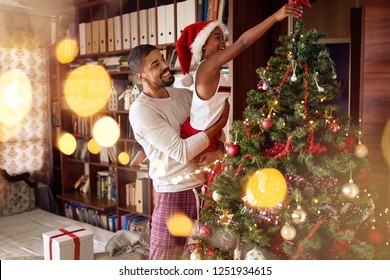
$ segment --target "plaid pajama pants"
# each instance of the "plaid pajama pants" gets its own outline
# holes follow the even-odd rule
[[[151,232],[149,258],[151,260],[168,260],[181,259],[184,252],[184,248],[186,243],[186,238],[173,236],[169,232],[166,225],[167,220],[172,214],[179,213],[184,213],[190,218],[194,220],[197,218],[197,208],[195,195],[193,189],[185,191],[170,193],[156,193],[155,206],[152,216]]]

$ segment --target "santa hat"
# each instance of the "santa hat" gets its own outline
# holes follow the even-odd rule
[[[197,63],[201,61],[202,55],[202,49],[206,42],[209,36],[214,29],[218,27],[223,31],[224,27],[223,23],[218,21],[204,21],[200,22],[197,22],[187,26],[184,28],[176,44],[176,48],[181,69],[184,76],[181,81],[183,85],[188,87],[193,83],[192,78],[188,73],[190,68],[192,55]]]

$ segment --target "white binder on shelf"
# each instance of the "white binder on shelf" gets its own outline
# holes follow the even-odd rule
[[[136,211],[141,213],[148,214],[149,206],[149,198],[148,183],[148,179],[146,178],[138,178],[137,180],[136,178],[135,195],[135,201]]]
[[[86,23],[80,23],[79,26],[79,51],[80,55],[85,55],[86,53]]]
[[[102,19],[104,20],[99,20],[99,52],[106,52],[107,50],[107,43],[106,26],[106,20]]]
[[[131,28],[130,13],[128,13],[122,15],[122,33],[123,49],[130,49],[131,47]]]
[[[188,25],[196,22],[196,16],[197,4],[197,0],[187,0],[185,1],[186,5],[186,25]]]
[[[131,48],[133,48],[139,45],[138,38],[138,26],[139,28],[138,19],[138,15],[137,11],[135,12],[131,12],[130,15],[131,34]]]
[[[122,25],[121,16],[119,15],[114,17],[114,36],[115,40],[114,45],[116,51],[121,50],[122,50]]]
[[[159,45],[164,44],[166,44],[166,23],[165,14],[166,6],[158,6],[157,9],[157,21],[158,43]]]
[[[187,24],[186,15],[186,8],[187,4],[186,1],[182,1],[184,2],[177,2],[177,38],[179,38],[182,32],[182,31]]]
[[[99,51],[99,21],[95,20],[97,21],[92,21],[92,53],[98,53]]]
[[[148,43],[152,45],[156,45],[157,44],[157,40],[156,19],[156,8],[154,7],[148,9]]]
[[[110,52],[115,50],[115,44],[114,27],[114,18],[108,18],[107,21],[107,50]]]
[[[140,44],[147,44],[148,42],[148,10],[146,9],[144,10],[140,10],[139,13],[139,17],[140,17],[139,21],[140,31],[139,38]]]
[[[85,25],[86,43],[86,54],[91,54],[92,52],[92,24],[91,22],[87,22]]]
[[[168,4],[170,5],[166,5],[165,14],[166,34],[166,43],[170,44],[175,42],[175,27],[174,4]]]
[[[177,2],[177,22],[176,26],[177,38],[179,38],[182,32],[182,31],[186,26],[196,22],[196,20],[197,0],[188,0],[181,2]]]

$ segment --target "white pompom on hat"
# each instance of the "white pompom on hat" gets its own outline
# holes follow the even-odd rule
[[[194,56],[195,62],[199,63],[202,58],[202,49],[212,31],[217,27],[224,31],[224,26],[222,22],[216,21],[204,21],[200,22],[197,22],[187,26],[182,31],[181,35],[177,41],[176,46],[178,57],[183,76],[181,81],[184,86],[189,87],[193,82],[192,76],[188,74],[190,68],[192,55]]]

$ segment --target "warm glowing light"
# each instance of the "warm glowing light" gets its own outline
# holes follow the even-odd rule
[[[130,161],[130,155],[129,157],[128,153],[124,152],[122,152],[118,155],[118,159],[119,163],[124,164],[122,165],[127,165]]]
[[[77,142],[75,138],[72,134],[69,133],[65,133],[60,137],[58,145],[61,152],[67,155],[70,155],[76,150]]]
[[[172,235],[177,236],[186,237],[191,235],[193,230],[194,222],[186,215],[182,213],[175,213],[168,218],[167,222],[167,226],[168,230]]]
[[[31,84],[28,78],[25,73],[18,69],[14,69],[4,73],[0,77],[0,124],[8,127],[12,127],[20,123],[22,120],[28,113],[30,109],[32,100],[32,89]]]
[[[66,39],[62,39],[57,45],[56,48],[56,52],[55,52],[57,60],[61,63],[64,64],[72,62],[77,56],[78,54],[78,44],[76,40],[68,38],[64,38]]]
[[[266,168],[259,170],[252,174],[246,184],[246,194],[242,199],[254,207],[260,207],[271,208],[275,207],[284,200],[287,193],[287,185],[286,181],[284,177],[280,171],[274,168]]]
[[[100,150],[101,150],[101,146],[96,142],[94,138],[93,138],[89,140],[88,145],[88,151],[93,154],[99,154]]]
[[[70,109],[80,116],[85,117],[92,115],[100,111],[108,102],[111,85],[110,77],[106,70],[101,65],[91,65],[87,64],[79,67],[72,71],[65,82],[64,91],[65,99]]]
[[[97,121],[93,127],[93,136],[96,142],[102,146],[105,147],[110,147],[114,145],[117,141],[119,139],[120,133],[120,129],[118,124],[113,118],[109,117],[103,117]]]

